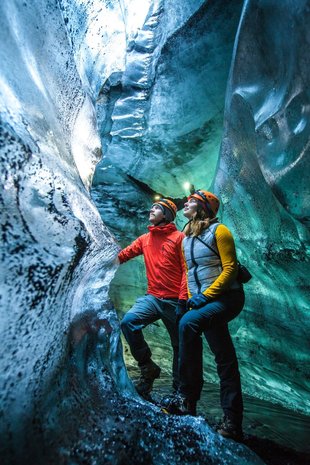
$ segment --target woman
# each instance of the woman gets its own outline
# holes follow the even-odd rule
[[[187,279],[189,298],[179,323],[179,355],[180,395],[177,414],[196,414],[196,404],[200,397],[203,384],[202,340],[201,335],[203,333],[214,355],[220,380],[220,398],[224,416],[223,422],[218,431],[221,435],[237,440],[242,440],[242,423],[243,405],[239,370],[235,351],[228,328],[228,323],[238,315],[244,306],[244,294],[242,286],[237,280],[238,269],[234,241],[232,235],[227,227],[220,223],[216,217],[220,203],[217,197],[211,193],[203,190],[199,190],[190,195],[184,207],[184,214],[189,220],[184,230],[186,236],[183,240],[183,250],[187,271]]]

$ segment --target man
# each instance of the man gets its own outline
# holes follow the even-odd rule
[[[173,349],[173,387],[176,391],[178,387],[178,334],[176,322],[176,315],[185,304],[187,297],[187,291],[186,278],[181,246],[184,234],[178,231],[173,223],[178,208],[171,200],[162,198],[154,203],[150,209],[149,220],[152,226],[148,226],[149,232],[139,237],[130,245],[121,251],[118,255],[119,261],[123,263],[143,253],[145,263],[148,286],[147,294],[137,299],[136,303],[126,314],[121,322],[121,328],[130,348],[132,355],[138,363],[141,373],[140,378],[136,385],[137,392],[142,395],[147,395],[151,392],[154,380],[160,376],[161,368],[151,360],[152,353],[143,336],[142,329],[161,318],[168,331]]]

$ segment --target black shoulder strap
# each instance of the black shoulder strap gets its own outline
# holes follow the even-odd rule
[[[209,246],[201,240],[200,241],[202,242],[210,249],[220,258],[219,254],[217,254],[217,252],[210,248],[212,247]],[[216,242],[216,238],[214,233],[210,230],[211,233],[215,239]],[[237,258],[237,263],[239,267],[241,265],[238,259]],[[220,223],[216,226],[215,230],[215,232],[217,228],[220,224]]]
[[[220,258],[220,255],[210,246],[197,236],[196,235],[197,240],[198,240],[211,250],[212,252]],[[213,233],[211,229],[210,230],[211,233],[215,239],[216,240],[215,234]],[[216,230],[219,225],[220,224],[218,224],[215,229],[215,232]]]

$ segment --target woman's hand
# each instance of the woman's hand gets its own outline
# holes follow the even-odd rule
[[[199,294],[194,294],[191,298],[187,300],[187,308],[189,311],[189,308],[197,309],[203,306],[208,302],[208,298],[203,294],[201,293],[197,293]]]

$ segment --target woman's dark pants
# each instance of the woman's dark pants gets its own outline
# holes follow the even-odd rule
[[[244,291],[228,291],[215,300],[200,308],[188,311],[181,319],[179,325],[179,362],[180,392],[189,400],[196,401],[200,399],[203,382],[202,332],[205,336],[210,348],[214,355],[220,382],[220,397],[221,405],[225,415],[235,423],[242,425],[243,405],[239,369],[235,349],[228,328],[228,322],[235,318],[243,308],[244,302]]]

